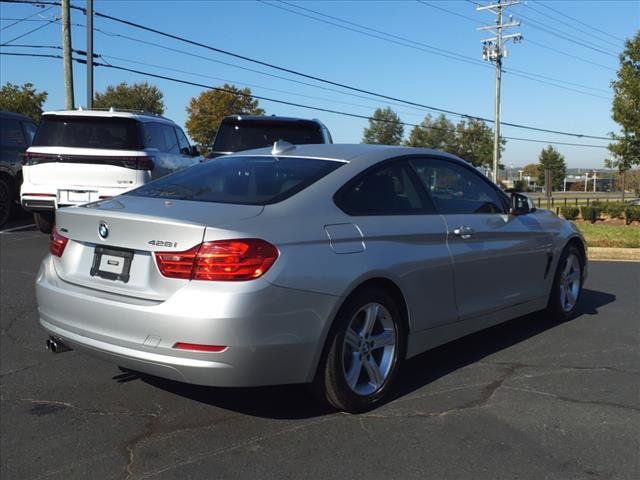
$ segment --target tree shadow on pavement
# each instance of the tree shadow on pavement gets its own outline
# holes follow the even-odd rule
[[[405,362],[387,402],[404,396],[454,371],[479,361],[488,356],[517,344],[562,324],[545,317],[543,311],[518,318],[467,336],[425,352]],[[298,419],[315,417],[336,412],[312,397],[308,388],[303,385],[289,385],[270,387],[240,388],[222,388],[197,386],[140,374],[140,379],[149,384],[182,397],[244,414],[267,418],[282,419]],[[583,315],[596,315],[600,307],[615,301],[615,295],[587,289],[583,289],[577,318]]]

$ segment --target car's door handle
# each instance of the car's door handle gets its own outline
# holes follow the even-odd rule
[[[463,239],[467,239],[471,237],[473,235],[474,231],[471,227],[465,226],[463,225],[453,230],[453,233],[457,236],[461,237]]]

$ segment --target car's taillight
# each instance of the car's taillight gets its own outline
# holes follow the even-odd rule
[[[263,240],[257,239],[241,239],[237,240],[230,240],[206,242],[182,252],[156,252],[155,256],[161,274],[166,277],[196,280],[223,281],[241,281],[259,278],[271,267],[278,257],[279,253],[275,246]]]
[[[137,169],[140,170],[146,170],[150,171],[154,169],[155,165],[154,157],[150,156],[144,156],[140,157],[137,157]]]
[[[60,234],[54,227],[51,233],[49,249],[51,254],[58,257],[61,257],[68,242],[68,238]]]

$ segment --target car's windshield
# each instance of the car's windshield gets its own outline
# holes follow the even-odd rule
[[[67,116],[57,115],[47,115],[42,117],[40,124],[33,143],[34,146],[59,146],[119,150],[137,150],[141,148],[141,143],[137,121],[129,118],[97,117]]]
[[[127,195],[168,199],[255,205],[272,204],[283,200],[308,187],[343,164],[337,161],[314,159],[262,157],[222,157],[213,161],[207,162],[159,179],[137,189],[130,191]]]
[[[324,142],[320,126],[313,122],[285,122],[263,121],[240,121],[236,122],[223,122],[218,131],[213,148],[217,152],[233,152],[269,146],[280,139],[293,144],[319,144]]]

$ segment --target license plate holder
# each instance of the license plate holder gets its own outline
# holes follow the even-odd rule
[[[67,193],[67,198],[69,202],[74,203],[88,203],[90,200],[90,191],[68,190]]]
[[[114,281],[121,281],[126,284],[130,278],[130,270],[131,264],[134,254],[133,250],[114,248],[110,247],[96,246],[95,248],[92,266],[90,271],[90,275]]]

